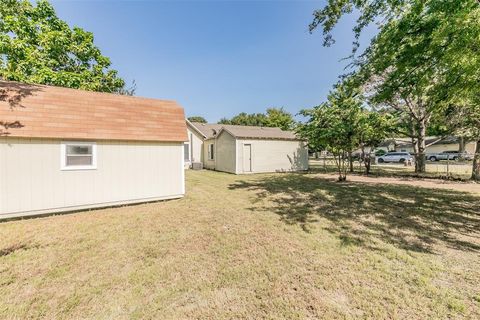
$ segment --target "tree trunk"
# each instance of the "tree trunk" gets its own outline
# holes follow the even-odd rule
[[[465,146],[465,138],[463,137],[458,137],[459,145],[459,154],[460,152],[459,158],[460,160],[464,160]]]
[[[366,173],[366,175],[369,175],[371,170],[371,153],[367,153],[369,154],[364,157],[364,158]]]
[[[471,179],[476,181],[480,181],[480,140],[478,140],[476,144],[476,148],[474,158],[472,169],[472,174]]]
[[[346,181],[347,170],[346,161],[348,161],[348,157],[345,151],[343,151],[341,157],[340,161],[341,167],[339,179],[340,182]],[[340,159],[340,156],[339,157]]]
[[[416,172],[419,173],[425,173],[426,171],[426,157],[425,152],[426,146],[425,141],[426,131],[425,120],[422,120],[418,122],[418,134],[417,139],[418,153],[416,153]]]
[[[415,172],[418,172],[417,158],[418,156],[418,147],[416,137],[417,136],[413,120],[412,121],[410,128],[410,133],[411,141],[415,159],[414,158],[415,168]]]
[[[458,137],[459,143],[459,151],[460,153],[464,153],[465,151],[465,141],[464,137]]]
[[[374,148],[370,148],[368,154],[365,151],[365,149],[362,145],[361,151],[362,149],[362,158],[364,163],[365,169],[365,174],[368,175],[370,174],[371,166],[371,150]]]
[[[353,159],[352,152],[348,152],[349,169],[349,172],[352,173],[354,172]]]

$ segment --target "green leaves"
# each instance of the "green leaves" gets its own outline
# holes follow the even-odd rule
[[[480,92],[480,14],[480,1],[476,0],[329,0],[327,5],[314,13],[314,19],[310,27],[311,32],[320,27],[324,34],[325,46],[334,43],[331,33],[341,17],[354,11],[360,14],[353,31],[355,35],[353,49],[354,55],[358,47],[358,39],[364,28],[371,23],[380,22],[379,33],[373,38],[365,51],[359,56],[354,58],[353,65],[356,69],[358,79],[367,89],[368,103],[396,112],[403,127],[407,128],[412,141],[416,140],[418,153],[416,170],[424,171],[423,154],[425,147],[425,135],[430,125],[431,119],[435,120],[435,132],[475,135],[480,124],[477,120],[480,116],[478,108]]]
[[[192,117],[188,117],[188,119],[190,122],[203,123],[207,123],[207,121],[204,117],[200,116],[190,116]]]
[[[35,6],[27,0],[0,0],[0,55],[2,59],[0,65],[0,77],[7,80],[12,80],[30,83],[35,83],[68,87],[95,91],[114,92],[123,92],[125,84],[123,80],[118,77],[117,71],[110,69],[111,63],[109,58],[102,55],[99,48],[95,46],[93,34],[78,27],[70,28],[67,23],[58,18],[52,5],[46,0],[38,0]]]
[[[269,108],[266,110],[266,114],[260,113],[256,113],[248,114],[243,112],[235,116],[231,119],[222,118],[219,122],[221,124],[244,125],[249,126],[279,127],[283,130],[289,130],[293,129],[295,125],[295,121],[293,118],[293,116],[282,108]]]
[[[377,146],[391,133],[394,122],[394,117],[387,113],[381,113],[369,110],[364,105],[364,100],[361,89],[352,77],[345,79],[334,87],[334,90],[330,92],[326,102],[312,109],[303,110],[299,113],[307,118],[307,122],[301,125],[297,128],[297,132],[308,141],[309,147],[313,151],[324,150],[333,153],[336,159],[339,170],[340,180],[344,180],[346,173],[344,163],[347,154],[361,148],[369,147],[373,149]]]

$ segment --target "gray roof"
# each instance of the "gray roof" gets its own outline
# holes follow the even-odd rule
[[[196,129],[202,133],[207,139],[212,138],[216,135],[215,134],[219,132],[220,130],[224,125],[218,124],[209,124],[194,122],[192,122]]]
[[[218,124],[214,124],[192,123],[200,132],[202,132],[207,139],[213,138],[223,129],[228,132],[232,135],[237,138],[269,139],[294,140],[302,140],[292,131],[284,131],[278,128],[251,126],[230,125]]]

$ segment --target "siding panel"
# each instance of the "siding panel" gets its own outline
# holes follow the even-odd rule
[[[236,173],[236,165],[235,161],[236,155],[236,139],[227,132],[223,131],[216,139],[216,157],[215,170],[233,173]]]
[[[29,214],[59,211],[63,208],[73,209],[86,206],[114,204],[118,202],[126,203],[136,201],[178,197],[183,195],[183,185],[182,176],[183,164],[182,153],[183,143],[127,142],[97,141],[97,170],[60,171],[60,140],[42,139],[0,138],[0,219],[2,214]]]
[[[252,164],[252,172],[256,173],[265,172],[299,171],[308,169],[308,151],[304,142],[298,141],[276,140],[255,140],[251,139],[247,140],[238,140],[237,141],[237,173],[244,173],[243,164],[243,148],[244,144],[251,144]]]

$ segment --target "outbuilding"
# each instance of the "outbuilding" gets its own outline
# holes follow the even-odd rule
[[[305,141],[300,138],[292,131],[285,131],[278,128],[231,125],[216,124],[186,123],[192,133],[189,144],[197,144],[203,136],[203,154],[193,154],[202,161],[204,168],[237,174],[278,172],[303,171],[308,169],[308,150]]]
[[[39,85],[30,85],[13,82],[0,81],[0,218],[24,216],[178,198],[184,196],[184,142],[188,140],[184,112],[175,102]]]

